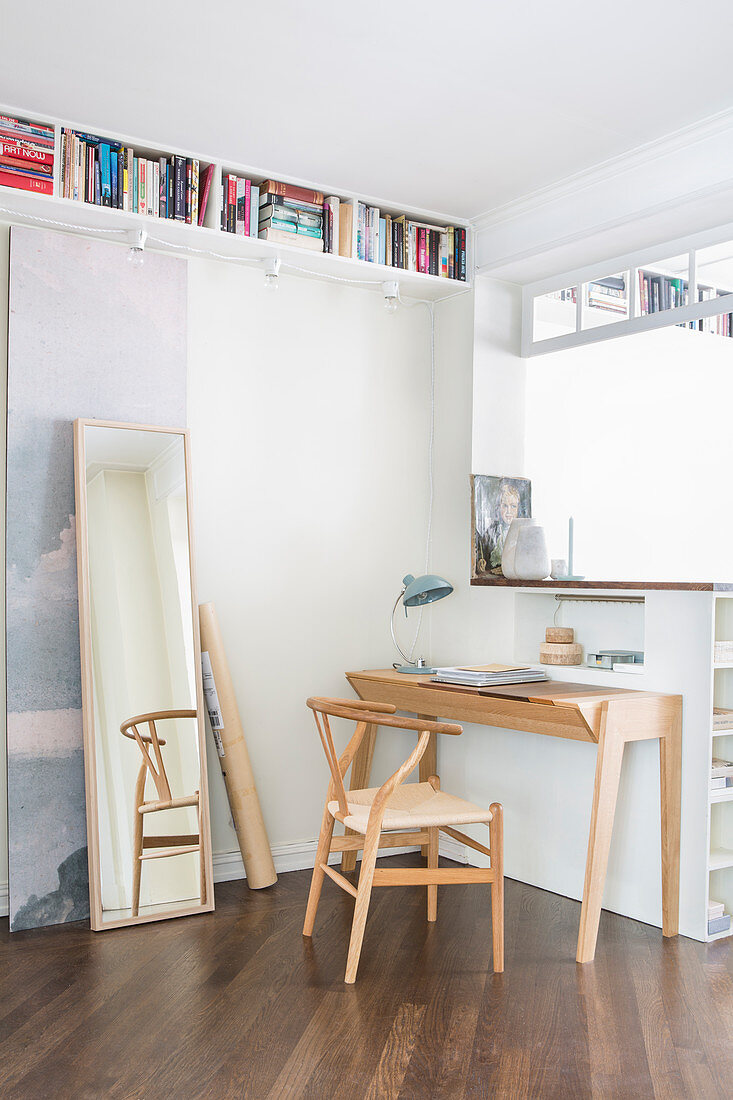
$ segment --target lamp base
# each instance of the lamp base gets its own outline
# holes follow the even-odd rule
[[[415,665],[393,665],[396,671],[402,674],[433,674],[436,670],[430,667]]]

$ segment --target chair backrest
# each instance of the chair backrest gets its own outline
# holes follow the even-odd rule
[[[156,725],[156,721],[180,718],[197,718],[197,711],[187,709],[156,712],[132,717],[121,724],[120,731],[126,737],[137,742],[142,754],[144,763],[153,780],[160,801],[172,799],[172,794],[163,761],[161,747],[167,742],[159,737]],[[137,726],[147,723],[149,733],[140,732]],[[149,748],[152,745],[155,758],[155,765],[151,758]]]
[[[333,788],[341,814],[348,815],[348,804],[343,779],[363,738],[367,724],[382,725],[420,732],[432,732],[456,735],[462,733],[462,727],[456,724],[435,722],[424,719],[413,719],[396,715],[396,706],[389,704],[383,704],[360,700],[349,700],[318,697],[309,697],[306,704],[313,712],[316,723],[333,781]],[[329,719],[330,715],[357,722],[356,730],[340,758],[336,754]]]

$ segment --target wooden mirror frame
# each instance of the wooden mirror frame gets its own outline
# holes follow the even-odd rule
[[[207,771],[198,605],[195,579],[191,484],[190,435],[187,429],[81,418],[74,420],[74,456],[77,557],[85,783],[89,876],[90,922],[92,930],[99,931],[214,911],[213,873]],[[177,906],[172,902],[170,910],[109,921],[103,920],[99,831],[99,811],[97,793],[95,726],[91,637],[91,607],[87,521],[86,460],[85,431],[86,427],[101,427],[169,434],[182,437],[184,446],[185,481],[194,652],[197,724],[200,776],[201,820],[206,900],[201,904]]]

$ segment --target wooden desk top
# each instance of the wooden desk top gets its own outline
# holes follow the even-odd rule
[[[605,702],[619,698],[631,703],[638,716],[639,729],[650,729],[644,736],[656,736],[651,731],[660,718],[666,717],[667,701],[678,701],[678,696],[621,688],[611,688],[560,681],[551,681],[500,686],[491,688],[475,688],[434,683],[430,675],[402,674],[393,669],[380,669],[346,673],[347,680],[361,699],[392,703],[399,709],[427,716],[522,730],[583,741],[598,742]]]

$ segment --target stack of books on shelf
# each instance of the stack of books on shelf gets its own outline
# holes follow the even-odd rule
[[[337,199],[330,199],[326,203],[323,193],[294,185],[266,179],[261,186],[259,200],[259,237],[272,242],[291,245],[319,252],[333,252],[333,207],[338,211]]]
[[[577,304],[577,287],[573,287],[549,293],[545,296],[548,298],[564,302],[569,302],[573,304]]]
[[[706,333],[728,337],[733,336],[733,314],[727,313],[699,319],[698,321],[690,322],[690,327]],[[711,287],[698,287],[698,301],[709,301],[728,293]]]
[[[544,671],[527,666],[510,666],[498,664],[490,664],[482,666],[451,666],[436,668],[432,680],[439,683],[457,684],[472,688],[545,681],[547,677]]]
[[[357,259],[386,265],[405,270],[419,272],[462,281],[466,281],[466,228],[453,226],[439,227],[410,219],[406,214],[395,217],[388,214],[382,215],[379,208],[358,202],[356,213],[357,222],[356,239]]]
[[[242,236],[258,237],[259,187],[249,179],[226,173],[222,178],[221,227],[224,231]]]
[[[685,279],[667,276],[639,269],[638,275],[639,283],[639,302],[641,315],[646,315],[677,307],[686,305],[688,296],[688,283]]]
[[[628,306],[625,276],[611,276],[588,283],[588,304],[591,309],[598,309],[617,314],[621,316],[627,316]]]
[[[730,930],[731,916],[724,912],[724,903],[715,901],[711,899],[708,905],[708,935]]]
[[[733,762],[720,758],[713,757],[712,764],[710,785],[711,791],[721,790],[729,787],[733,787]]]
[[[42,123],[28,122],[9,116],[0,115],[0,185],[49,195],[53,193],[54,138],[53,127]]]
[[[151,159],[120,143],[66,128],[62,131],[61,148],[62,174],[62,198],[114,208],[124,211],[202,226],[212,180],[213,164],[201,171],[199,160],[178,155]]]

